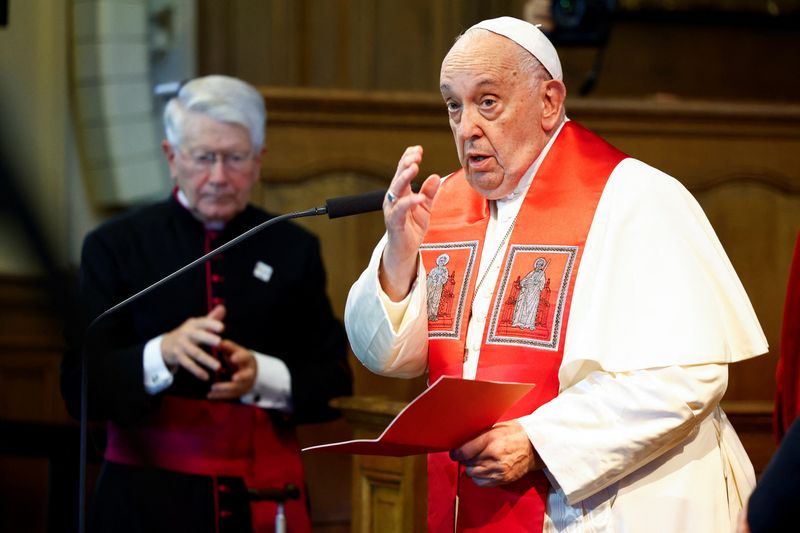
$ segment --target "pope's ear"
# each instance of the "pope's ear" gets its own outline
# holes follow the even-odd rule
[[[563,82],[559,80],[551,80],[553,79],[542,82],[542,101],[543,105],[542,122],[542,126],[545,131],[550,131],[559,124],[563,115],[564,103],[566,96],[566,88]]]

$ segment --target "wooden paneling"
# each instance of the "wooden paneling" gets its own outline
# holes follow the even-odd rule
[[[352,460],[352,497],[353,511],[351,532],[356,533],[386,532],[391,533],[408,533],[424,531],[426,526],[427,495],[425,456],[388,457],[355,455]],[[399,412],[404,408],[405,402],[387,400],[383,397],[359,396],[335,400],[334,405],[342,410],[347,421],[352,426],[354,438],[365,439],[376,438]]]
[[[33,422],[66,423],[70,421],[59,392],[59,368],[63,344],[60,318],[48,293],[48,287],[40,278],[0,277],[0,306],[3,310],[0,321],[0,419]]]
[[[440,61],[456,34],[463,29],[461,21],[462,3],[454,0],[407,0],[403,2],[376,2],[372,0],[338,0],[325,2],[317,0],[231,0],[225,3],[203,0],[199,2],[199,34],[201,38],[199,72],[204,73],[225,73],[235,75],[256,84],[279,86],[335,87],[361,89],[426,89],[432,87],[431,80],[438,79]]]
[[[59,366],[62,355],[62,328],[51,286],[39,277],[18,277],[0,276],[0,387],[0,469],[0,499],[3,503],[0,515],[0,530],[37,533],[45,531],[51,521],[60,524],[73,524],[77,508],[78,430],[66,412],[59,390]]]
[[[375,90],[437,90],[440,64],[457,34],[482,19],[507,15],[523,17],[527,0],[408,0],[401,2],[377,2],[373,0],[199,0],[199,74],[220,73],[237,76],[258,85]],[[607,47],[558,45],[567,88],[576,94],[590,76],[595,79],[593,94],[603,98],[640,98],[662,93],[688,98],[798,102],[800,79],[792,68],[800,41],[797,7],[788,7],[792,2],[727,6],[727,2],[703,2],[692,11],[689,0],[682,3],[633,0],[618,8]]]

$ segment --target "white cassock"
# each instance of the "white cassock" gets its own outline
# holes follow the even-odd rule
[[[598,205],[588,236],[575,285],[559,376],[560,394],[530,415],[519,419],[545,464],[550,486],[544,531],[691,532],[732,532],[739,512],[755,484],[754,468],[719,404],[727,386],[727,364],[767,352],[767,343],[744,289],[701,208],[683,186],[669,176],[635,159],[625,159],[613,170]],[[398,377],[420,376],[427,369],[427,323],[425,283],[416,282],[404,302],[392,303],[379,287],[378,268],[386,236],[374,250],[371,263],[350,291],[344,318],[352,348],[363,364],[376,373]],[[475,298],[467,334],[467,355],[463,378],[475,378],[486,319],[500,264],[487,265],[515,216],[551,141],[510,196],[491,203],[491,213],[478,280],[489,267],[489,273]],[[426,276],[420,260],[417,281]]]

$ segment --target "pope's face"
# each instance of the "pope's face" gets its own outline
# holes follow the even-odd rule
[[[526,171],[546,144],[548,137],[542,126],[543,102],[543,84],[538,84],[519,65],[520,46],[507,38],[485,31],[468,32],[453,47],[443,61],[440,78],[440,89],[446,105],[459,159],[469,184],[484,197],[495,199],[504,197],[513,191]]]
[[[259,178],[262,151],[254,154],[248,130],[241,125],[216,121],[204,115],[189,112],[184,123],[184,136],[179,147],[174,147],[165,141],[163,147],[167,157],[172,177],[188,199],[190,209],[195,218],[203,222],[219,221],[227,222],[246,207],[253,186]]]

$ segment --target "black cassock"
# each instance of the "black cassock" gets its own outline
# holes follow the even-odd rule
[[[139,419],[157,409],[165,394],[204,399],[210,385],[179,369],[169,389],[154,396],[144,391],[143,352],[146,342],[181,325],[187,318],[206,315],[217,302],[227,307],[223,337],[252,350],[281,359],[290,370],[293,413],[289,416],[272,413],[273,422],[283,425],[330,420],[338,414],[327,406],[331,398],[351,393],[352,379],[346,356],[344,329],[334,316],[325,291],[325,274],[316,237],[293,223],[281,221],[238,244],[206,263],[194,268],[128,306],[98,322],[87,338],[85,332],[89,321],[113,305],[272,216],[250,205],[218,232],[209,232],[174,197],[106,222],[86,237],[82,251],[78,306],[67,329],[67,350],[62,367],[62,393],[73,417],[79,414],[79,390],[80,350],[86,341],[89,357],[89,417],[95,420],[110,420],[124,427],[134,427]],[[215,531],[215,507],[224,502],[215,491],[218,480],[148,468],[132,467],[107,462],[103,465],[94,498],[91,523],[100,528],[105,524],[117,531]],[[242,502],[233,501],[230,508],[240,509]]]

